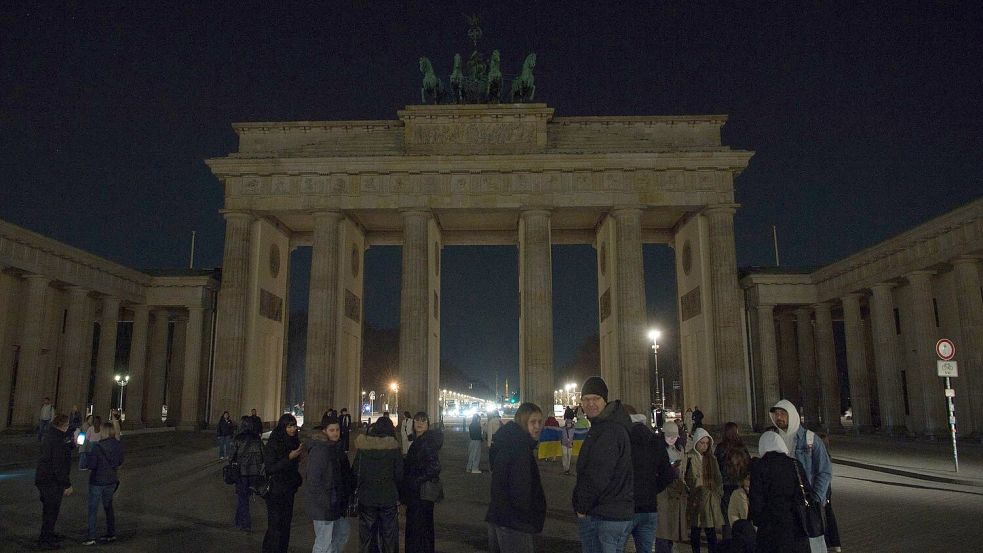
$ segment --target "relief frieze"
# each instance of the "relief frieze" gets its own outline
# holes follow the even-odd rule
[[[474,122],[461,124],[415,124],[409,137],[412,144],[430,145],[460,144],[477,145],[489,145],[535,143],[536,139],[536,125],[532,123]]]

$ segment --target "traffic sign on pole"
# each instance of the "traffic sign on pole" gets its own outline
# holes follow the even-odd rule
[[[937,360],[937,372],[939,377],[958,377],[957,362],[955,361]]]
[[[939,358],[945,361],[948,361],[954,358],[955,354],[955,347],[953,342],[945,337],[937,341],[935,349]]]

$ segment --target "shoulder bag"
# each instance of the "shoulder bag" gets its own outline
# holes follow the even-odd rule
[[[444,499],[444,490],[438,477],[436,479],[423,482],[420,487],[420,500],[438,503]]]
[[[798,463],[795,459],[790,459],[794,470],[797,476],[801,494],[801,499],[796,501],[794,507],[793,512],[801,531],[809,538],[816,538],[824,535],[824,525],[819,504],[811,500],[808,493],[806,491]]]
[[[223,479],[225,484],[232,485],[237,483],[241,475],[241,469],[240,464],[238,461],[238,444],[236,444],[233,451],[233,454],[228,464],[223,467]]]

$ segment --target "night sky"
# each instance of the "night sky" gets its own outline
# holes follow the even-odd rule
[[[418,57],[428,55],[445,80],[454,52],[470,53],[464,13],[482,18],[481,51],[501,50],[504,73],[515,73],[528,52],[537,52],[536,100],[548,103],[560,115],[728,114],[724,143],[757,152],[735,186],[742,206],[735,219],[738,262],[740,266],[773,264],[771,225],[778,226],[782,266],[819,266],[853,253],[981,196],[983,168],[983,10],[979,2],[867,5],[727,2],[600,3],[577,8],[541,3],[296,3],[271,11],[264,4],[234,3],[224,10],[167,3],[45,3],[42,9],[5,1],[0,13],[0,218],[134,268],[187,267],[191,231],[198,231],[197,267],[221,266],[224,231],[221,187],[202,161],[236,150],[233,121],[396,119],[396,110],[419,101]],[[448,247],[443,254],[442,355],[469,374],[486,377],[498,368],[504,378],[517,376],[517,250],[511,247]],[[596,330],[596,280],[591,246],[556,246],[554,250],[554,308],[557,368],[571,361],[579,344]],[[400,249],[376,246],[366,253],[366,322],[381,327],[398,326]],[[666,329],[667,363],[672,358],[675,315],[672,251],[664,246],[645,246],[649,319]],[[305,307],[309,250],[294,253],[293,309]]]

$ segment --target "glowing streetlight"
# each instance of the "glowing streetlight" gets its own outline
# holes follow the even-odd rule
[[[398,385],[395,381],[390,384],[390,388],[394,394],[394,410],[398,412]]]
[[[129,375],[121,375],[117,374],[114,378],[116,384],[120,386],[120,396],[119,402],[120,416],[121,420],[125,420],[125,413],[123,407],[123,393],[125,386],[129,383],[130,377]]]
[[[654,383],[657,398],[662,409],[664,410],[664,390],[660,392],[660,379],[658,367],[658,340],[661,336],[661,331],[657,329],[651,329],[648,333],[648,337],[652,344],[652,348],[654,363],[655,379]]]

